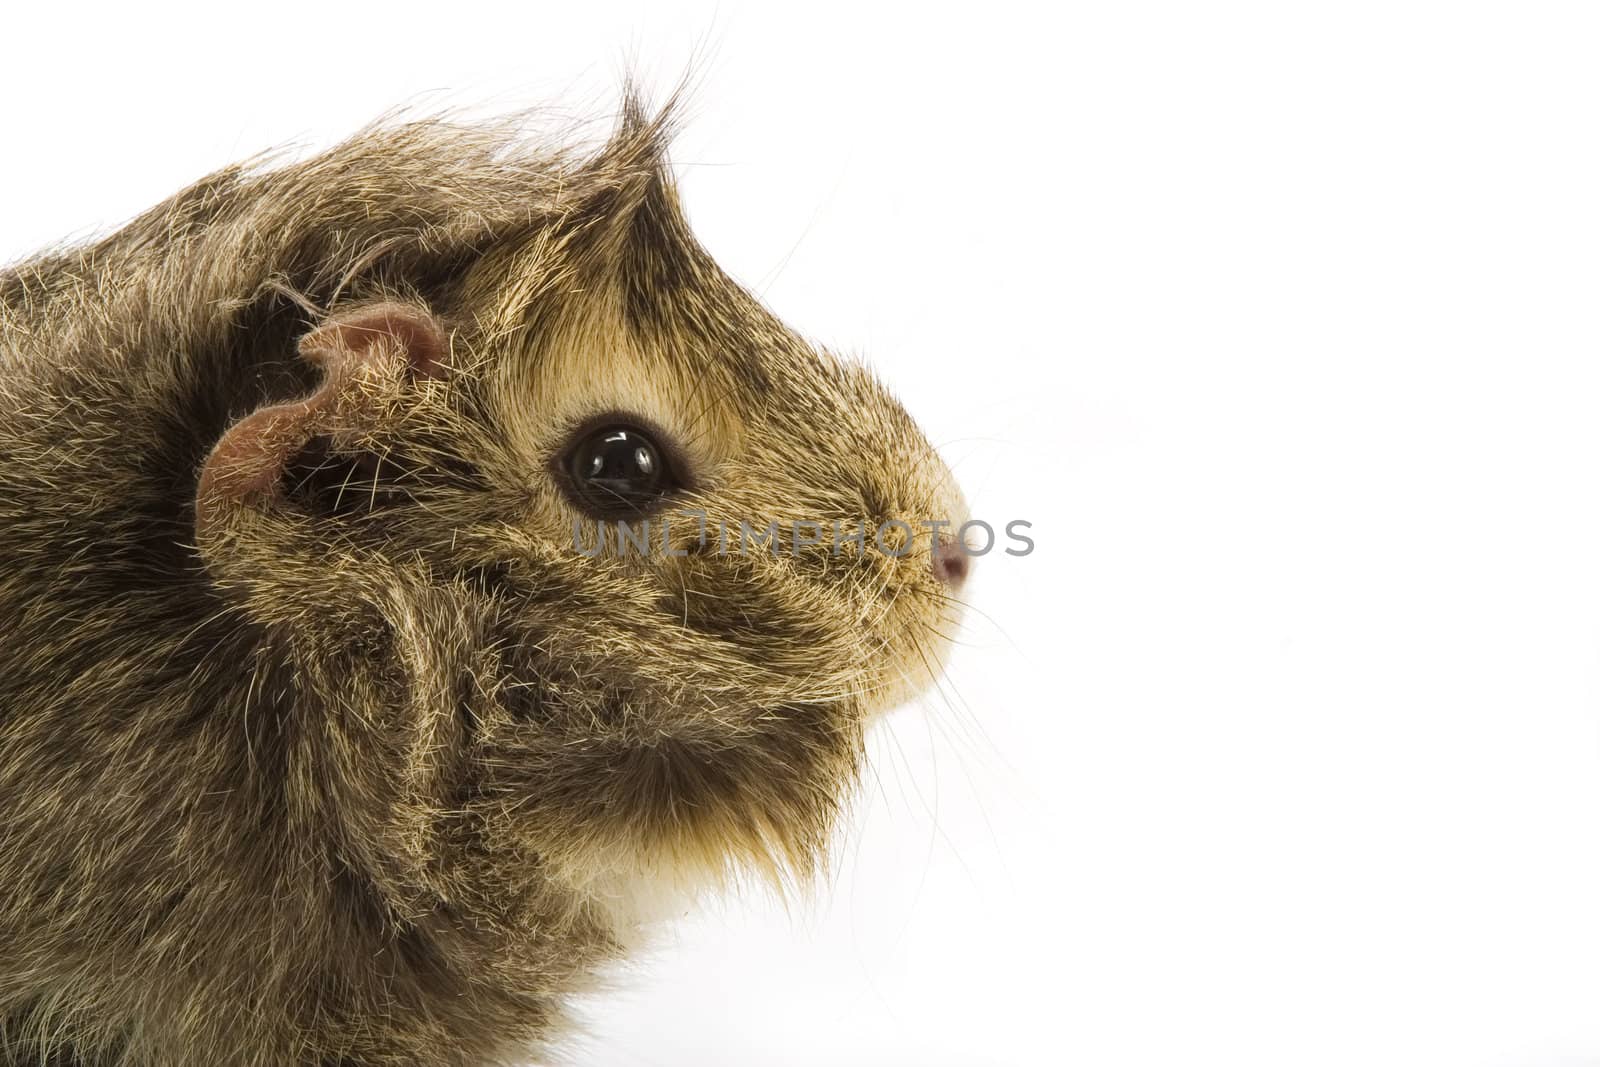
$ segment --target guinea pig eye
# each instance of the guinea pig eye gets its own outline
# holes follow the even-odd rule
[[[609,424],[579,433],[570,451],[567,466],[569,494],[580,508],[599,517],[632,516],[648,512],[677,485],[665,452],[652,435],[634,426],[623,424]]]

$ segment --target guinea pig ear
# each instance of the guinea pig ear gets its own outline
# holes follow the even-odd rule
[[[202,540],[230,520],[283,500],[289,491],[290,469],[310,451],[334,452],[375,472],[377,459],[370,446],[370,436],[379,429],[413,380],[441,376],[449,353],[448,336],[429,310],[410,304],[389,302],[361,307],[336,315],[300,339],[299,354],[325,371],[322,385],[307,398],[260,408],[229,427],[203,464],[196,495],[196,535]]]

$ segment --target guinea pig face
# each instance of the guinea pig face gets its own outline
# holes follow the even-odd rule
[[[547,856],[569,840],[583,843],[567,860],[574,873],[630,866],[718,868],[730,859],[805,868],[814,863],[857,770],[863,728],[872,715],[921,691],[940,668],[957,617],[961,564],[949,564],[949,535],[967,515],[949,471],[902,408],[867,371],[805,344],[722,273],[690,237],[669,186],[658,175],[614,218],[603,257],[556,290],[503,296],[480,324],[484,417],[501,432],[500,462],[489,477],[512,500],[517,542],[538,544],[538,562],[510,568],[504,610],[518,648],[539,650],[521,670],[543,686],[538,711],[505,724],[506,745],[489,765],[527,767],[517,750],[549,748],[553,731],[569,759],[546,781],[519,783],[529,796],[559,796],[573,832],[539,850]],[[506,292],[495,279],[545,277],[550,241],[511,250],[482,268],[484,290]],[[564,590],[557,637],[537,591],[558,574]],[[570,757],[595,752],[595,767]]]
[[[696,881],[747,866],[781,876],[815,870],[858,771],[864,729],[874,715],[920,692],[937,677],[958,617],[966,560],[952,536],[967,514],[950,472],[904,410],[866,370],[808,345],[719,270],[689,234],[665,169],[655,161],[604,185],[585,202],[483,253],[439,308],[405,297],[336,312],[302,348],[323,363],[327,383],[306,405],[320,412],[322,451],[369,457],[340,467],[339,508],[324,493],[318,522],[407,575],[406,586],[445,595],[460,624],[450,637],[390,621],[385,639],[422,641],[425,651],[390,651],[403,675],[456,656],[449,724],[425,731],[428,768],[408,775],[456,830],[428,838],[444,876],[512,886],[527,870],[597,894],[618,878],[692,872]],[[289,474],[249,457],[299,449],[262,445],[305,413],[299,408],[230,432],[209,461],[200,519],[210,498],[239,499]]]

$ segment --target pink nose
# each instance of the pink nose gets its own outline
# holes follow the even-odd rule
[[[931,566],[934,576],[942,583],[954,590],[959,589],[966,579],[970,568],[970,558],[962,545],[941,538],[932,550]]]

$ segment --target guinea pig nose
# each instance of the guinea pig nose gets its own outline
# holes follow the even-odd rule
[[[942,583],[957,590],[964,582],[969,572],[970,566],[969,557],[963,545],[941,538],[932,550],[931,566],[934,576]]]

